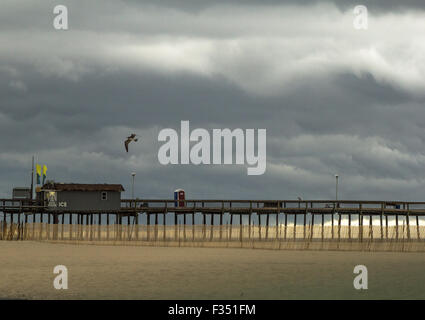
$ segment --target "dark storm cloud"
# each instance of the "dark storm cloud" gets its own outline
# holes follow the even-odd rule
[[[392,0],[365,0],[361,1],[347,0],[321,1],[322,0],[265,0],[261,1],[257,0],[210,0],[206,1],[192,0],[175,1],[169,0],[153,0],[143,3],[148,3],[152,5],[157,5],[190,11],[196,11],[203,10],[211,6],[226,5],[230,4],[240,6],[256,6],[261,5],[265,6],[290,5],[309,6],[319,4],[325,2],[329,2],[334,4],[342,10],[347,10],[353,8],[357,5],[364,5],[378,13],[383,12],[390,12],[414,9],[425,9],[425,3],[420,0],[408,0],[404,1]],[[136,6],[139,1],[133,0],[125,0],[125,2]]]
[[[172,1],[138,2],[87,2],[77,7],[74,2],[63,2],[70,10],[70,30],[59,34],[51,28],[53,2],[9,2],[0,15],[0,135],[1,195],[8,196],[12,186],[28,183],[31,154],[35,154],[39,163],[48,163],[49,177],[58,181],[123,183],[129,191],[130,171],[136,171],[136,193],[141,197],[169,197],[177,186],[186,189],[190,198],[332,198],[334,194],[334,173],[341,175],[341,198],[422,199],[425,175],[421,170],[425,164],[424,96],[423,49],[419,30],[423,23],[420,2],[375,2],[368,8],[384,15],[374,22],[374,28],[363,36],[353,33],[350,15],[343,15],[351,3],[324,4],[313,1],[291,2],[206,2],[182,1],[178,6]],[[157,159],[159,129],[170,127],[179,130],[180,120],[189,120],[192,128],[267,128],[268,166],[264,176],[247,176],[245,166],[161,166]],[[123,140],[131,131],[140,134],[142,140],[132,145],[128,154],[124,152]],[[412,23],[396,26],[398,19],[411,19]],[[326,19],[311,19],[322,12]],[[296,24],[301,19],[307,23]]]

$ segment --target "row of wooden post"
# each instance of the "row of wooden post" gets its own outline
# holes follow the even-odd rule
[[[202,213],[203,217],[202,220],[204,240],[207,234],[206,230],[207,226],[206,219],[208,214],[210,215],[210,226],[211,230],[210,235],[210,240],[213,239],[214,216],[218,214],[220,219],[219,224],[220,229],[219,234],[220,239],[224,238],[222,230],[223,225],[223,211],[222,213]],[[127,216],[127,224],[130,225],[130,217],[133,217],[133,224],[137,231],[139,224],[139,214],[127,215],[115,214],[115,225],[123,225],[123,218]],[[258,228],[259,226],[259,240],[262,240],[262,231],[261,216],[266,215],[265,230],[265,239],[269,239],[270,213],[259,214]],[[47,213],[47,224],[66,224],[65,214],[57,214]],[[94,225],[94,214],[77,214],[77,225]],[[154,223],[157,227],[159,223],[158,218],[159,214],[163,214],[163,225],[166,226],[166,213],[147,213],[147,225],[151,225],[151,215],[154,215]],[[388,238],[388,216],[385,214],[385,238],[384,236],[383,215],[379,215],[381,231],[381,239]],[[313,228],[315,224],[315,215],[321,215],[322,237],[324,240],[324,227],[325,215],[321,214],[311,214],[311,231],[310,238],[313,238]],[[183,236],[186,240],[186,226],[187,228],[186,214],[179,213],[175,215],[174,226],[179,225],[178,220],[178,215],[183,215]],[[21,214],[17,214],[16,226],[27,225],[28,221],[28,214],[24,214],[22,222]],[[363,233],[363,225],[364,214],[359,214],[359,237],[362,241]],[[288,214],[284,214],[284,239],[288,239],[287,231],[288,221]],[[248,218],[249,237],[251,237],[252,216],[252,212],[246,214]],[[303,237],[307,238],[306,230],[307,222],[307,213],[303,213],[303,219],[304,233]],[[352,218],[350,214],[348,216],[348,238],[351,239],[351,234]],[[410,222],[409,215],[406,215],[407,238],[410,239]],[[342,214],[338,214],[338,240],[341,236],[340,231]],[[399,236],[399,216],[396,215],[396,240]],[[419,226],[419,216],[415,216],[417,229],[417,239],[420,239]],[[68,223],[71,229],[74,223],[73,214],[69,214]],[[239,216],[240,234],[242,238],[242,213],[238,213]],[[334,239],[334,215],[332,214],[331,224],[332,226],[332,233],[331,238]],[[55,227],[51,238],[56,239],[60,238]],[[192,215],[192,219],[193,237],[195,224],[194,225],[195,212],[187,213]],[[10,228],[14,227],[14,215],[10,214]],[[230,213],[230,225],[233,226],[235,213]],[[279,217],[280,213],[273,213],[276,217],[276,226],[279,226]],[[106,225],[110,226],[110,214],[106,214]],[[3,228],[6,228],[6,214],[3,212]],[[275,238],[280,238],[280,228],[276,228],[276,233]],[[101,213],[98,213],[98,225],[101,225]],[[44,214],[40,214],[40,223],[44,223]],[[294,214],[294,226],[297,226],[297,214]],[[18,240],[25,236],[18,230]],[[369,226],[372,227],[372,216],[369,216]],[[157,240],[158,230],[156,227],[154,238]],[[175,239],[178,239],[178,231],[175,227]],[[232,240],[232,227],[228,236]],[[35,221],[36,215],[34,212],[32,221]],[[107,237],[109,240],[109,228],[107,228]],[[3,237],[8,231],[2,230]],[[120,231],[118,234],[119,240],[122,236]],[[96,240],[91,234],[90,240]],[[295,227],[293,237],[296,238]],[[100,240],[100,231],[98,235],[98,240]],[[61,237],[63,238],[63,227]],[[137,238],[139,233],[135,232]],[[373,239],[373,232],[370,237]],[[150,238],[150,232],[147,237]]]

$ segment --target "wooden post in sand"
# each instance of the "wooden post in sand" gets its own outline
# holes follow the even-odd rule
[[[139,216],[137,212],[135,212],[134,219],[135,219],[134,223],[135,233],[135,238],[137,242],[139,239]]]
[[[35,227],[36,215],[34,212],[32,215],[32,231],[31,240],[34,240],[35,238]]]
[[[285,241],[287,237],[287,214],[288,213],[284,212],[284,237]]]
[[[386,239],[388,239],[388,216],[386,213],[385,218],[386,232]]]
[[[311,213],[312,218],[311,223],[310,238],[311,239],[313,239],[314,231],[314,217],[315,217],[314,213]]]
[[[223,218],[223,212],[220,213],[219,229],[219,235],[221,241],[222,239],[222,234]]]
[[[192,240],[195,240],[195,212],[193,212],[192,215]]]
[[[13,240],[13,231],[14,217],[13,213],[11,214],[10,215],[10,227],[9,236],[6,238],[9,240]]]
[[[409,211],[406,215],[406,219],[407,235],[407,239],[410,240],[410,226]]]
[[[396,237],[397,241],[399,237],[399,218],[397,213],[396,215]]]
[[[7,213],[3,212],[3,239],[6,240],[7,238],[7,234],[6,236],[7,230],[6,214]],[[4,203],[3,201],[3,205],[4,207]]]
[[[268,239],[269,229],[269,215],[270,217],[269,213],[267,213],[266,220],[266,235],[265,237],[266,241]]]
[[[186,239],[186,232],[185,228],[186,220],[186,215],[187,214],[183,213],[183,231],[184,239]],[[180,235],[179,236],[180,238]]]
[[[296,235],[297,219],[297,215],[295,212],[294,217],[294,227],[293,236],[294,240],[296,239]]]
[[[242,225],[242,213],[240,213],[239,218],[240,234],[240,240],[242,243],[242,230],[243,232]]]
[[[26,240],[28,236],[27,232],[28,218],[28,214],[25,214],[24,225],[24,236],[23,241],[24,239]]]
[[[261,231],[261,213],[258,213],[257,211],[258,221],[258,239],[261,241],[262,236]]]
[[[324,239],[324,214],[322,214],[321,217],[321,238],[323,242]]]
[[[234,214],[230,213],[230,225],[229,236],[229,240],[233,239],[232,238],[232,233],[233,219],[233,215]]]
[[[109,230],[110,226],[109,228],[110,222],[110,215],[108,212],[106,219],[107,217],[106,226],[106,239],[109,240]]]
[[[276,214],[276,239],[278,239],[279,235],[279,222],[280,206],[280,202],[278,202],[278,212]]]
[[[383,234],[383,212],[381,212],[380,219],[380,228],[381,232],[380,230],[381,235],[381,239],[383,239],[384,235]]]
[[[65,239],[64,238],[64,230],[65,220],[64,222],[65,218],[65,214],[62,214],[61,217],[61,240]]]
[[[340,240],[341,236],[341,216],[342,216],[340,212],[338,215],[338,240]]]
[[[90,239],[92,242],[94,234],[93,233],[94,218],[94,214],[90,214]]]
[[[410,217],[409,219],[410,213],[410,207],[408,203],[407,205],[407,212],[406,217],[407,231],[407,235],[409,241],[410,239]]]
[[[419,217],[420,216],[416,215],[416,220],[417,234],[417,238],[419,241],[420,237],[420,233],[419,222]]]
[[[101,213],[99,213],[98,216],[98,241],[102,240],[101,239]]]
[[[214,213],[213,213],[209,216],[211,216],[211,224],[210,229],[211,227],[210,236],[210,241],[212,241],[213,240],[214,232],[213,233],[214,229]]]
[[[163,215],[163,239],[165,242],[166,238],[166,228],[167,230],[166,225],[166,212],[164,212]]]
[[[21,234],[20,224],[21,220],[20,215],[21,217],[21,213],[18,213],[18,221],[17,236],[17,240],[20,240]]]
[[[69,239],[72,240],[73,236],[72,234],[73,230],[73,215],[71,212],[69,215]]]
[[[44,221],[43,217],[43,213],[40,213],[40,229],[39,240],[42,240],[43,232],[43,221]]]
[[[373,215],[370,215],[369,218],[369,227],[370,239],[373,240]]]
[[[85,216],[86,220],[85,218],[85,225],[83,229],[86,231],[84,237],[84,232],[83,234],[84,240],[87,240],[88,238],[88,234],[89,220],[89,216],[87,213]],[[84,226],[84,222],[83,220],[83,224]],[[83,219],[84,221],[84,216]]]
[[[348,218],[348,226],[349,238],[351,241],[351,213],[349,213]]]
[[[203,219],[203,238],[205,241],[206,237],[206,215],[203,211],[202,213]]]
[[[51,214],[49,213],[46,215],[48,216],[47,231],[47,238],[49,241],[50,237],[50,230],[51,218]]]
[[[362,243],[363,237],[363,224],[362,226],[363,222],[362,209],[362,204],[360,204],[359,207],[359,238]]]
[[[252,208],[251,206],[249,216],[248,226],[249,240],[251,237],[251,228],[252,212]],[[251,205],[252,207],[252,202]]]
[[[174,218],[175,234],[175,240],[179,239],[178,238],[178,232],[177,228],[178,222],[178,216],[176,212],[174,214]]]

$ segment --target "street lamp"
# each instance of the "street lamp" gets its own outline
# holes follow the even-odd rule
[[[336,196],[335,198],[337,202],[338,200],[338,178],[339,178],[338,174],[335,174],[336,182]]]
[[[136,173],[134,172],[131,173],[132,177],[132,200],[134,200],[134,185],[135,177]]]

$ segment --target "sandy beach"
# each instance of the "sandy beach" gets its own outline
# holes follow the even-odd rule
[[[77,245],[26,241],[0,241],[0,298],[5,299],[342,299],[425,299],[425,274],[423,270],[425,263],[425,253],[360,252],[263,250],[258,249],[165,247]],[[367,266],[369,275],[369,290],[356,291],[353,286],[353,267],[360,264]],[[64,265],[69,269],[69,290],[56,290],[53,286],[54,275],[53,268],[57,265]]]

